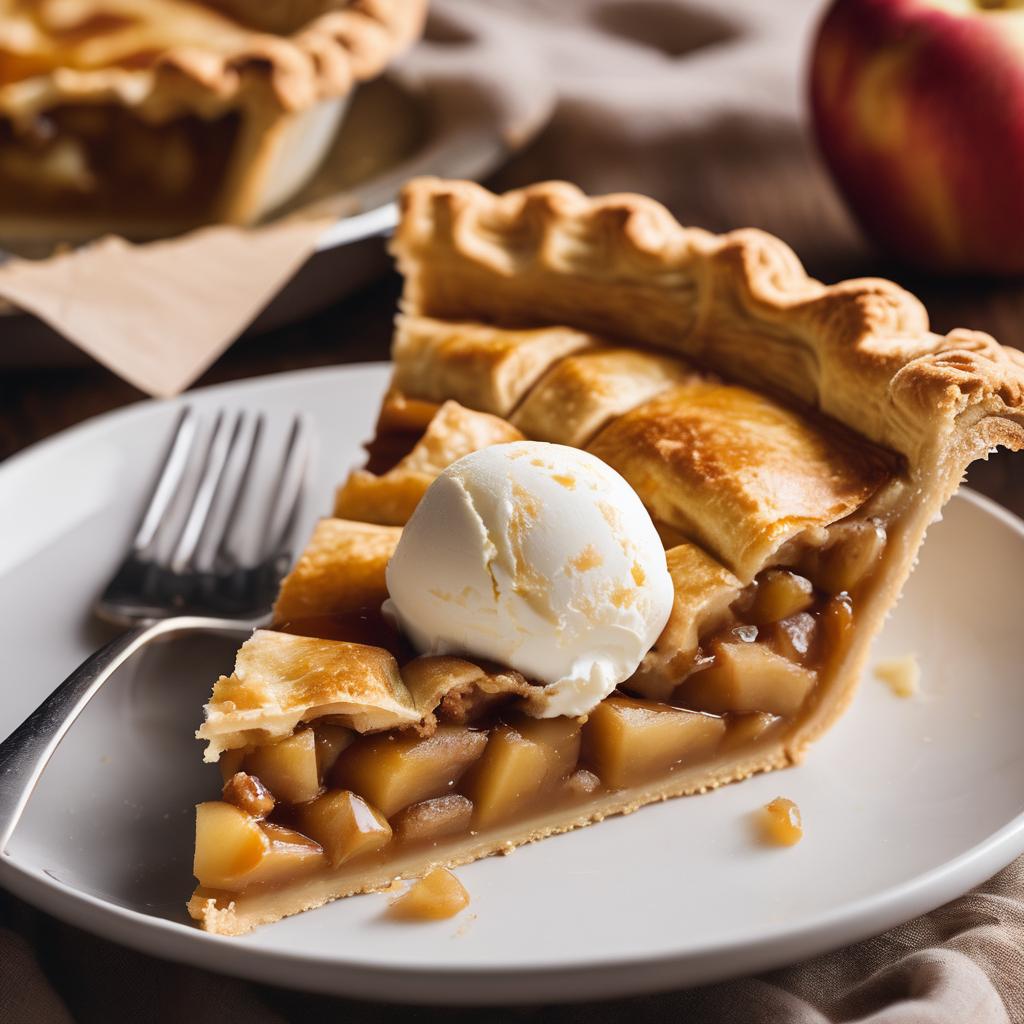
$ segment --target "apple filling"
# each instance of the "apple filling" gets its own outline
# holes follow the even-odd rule
[[[0,120],[0,193],[17,199],[16,213],[71,214],[136,214],[146,218],[163,209],[177,217],[201,217],[213,203],[228,167],[238,135],[239,119],[237,113],[209,121],[192,115],[161,123],[147,123],[119,105],[104,106],[60,106],[41,113],[26,125]]]
[[[887,541],[881,521],[863,516],[838,523],[818,537],[818,547],[796,546],[785,555],[789,564],[765,569],[747,586],[733,588],[727,602],[712,602],[687,661],[640,672],[583,718],[534,719],[525,712],[523,692],[530,686],[485,686],[498,676],[456,659],[420,658],[406,663],[402,672],[410,691],[430,692],[430,676],[453,678],[464,665],[468,684],[441,697],[433,714],[419,724],[361,735],[330,714],[300,725],[284,739],[225,751],[219,760],[224,784],[222,799],[198,807],[195,870],[200,886],[194,899],[226,904],[238,893],[267,890],[305,876],[375,868],[379,877],[411,851],[438,850],[439,857],[464,844],[549,815],[577,811],[584,821],[602,799],[755,749],[794,725],[813,700],[818,680],[846,651],[859,599]],[[404,662],[410,654],[377,613],[364,608],[360,613],[295,620],[278,626],[288,633],[380,644]]]

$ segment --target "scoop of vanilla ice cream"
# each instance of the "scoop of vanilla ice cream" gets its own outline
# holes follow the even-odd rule
[[[432,483],[409,521],[387,569],[388,609],[420,653],[476,655],[515,669],[544,687],[529,710],[540,717],[584,715],[633,673],[666,624],[673,602],[673,587],[659,535],[637,494],[617,472],[591,454],[561,445],[524,441],[486,447],[455,462]]]

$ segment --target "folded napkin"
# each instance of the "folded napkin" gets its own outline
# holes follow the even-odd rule
[[[117,237],[107,237],[90,246],[42,261],[13,260],[0,267],[0,295],[51,325],[85,352],[146,393],[165,397],[182,391],[218,357],[305,262],[334,217],[295,219],[253,231],[224,226],[202,229],[184,237],[135,246]]]
[[[500,174],[500,185],[515,185],[545,177],[566,177],[593,191],[628,189],[654,194],[685,221],[717,230],[749,225],[763,227],[788,240],[815,271],[828,277],[828,268],[861,267],[869,257],[815,159],[802,122],[801,77],[817,4],[788,0],[572,0],[435,0],[436,11],[453,19],[472,17],[487,24],[506,49],[500,66],[510,81],[522,76],[522,54],[531,56],[558,90],[559,101],[549,126]],[[478,1020],[490,1022],[619,1021],[641,1024],[673,1020],[696,1024],[1015,1024],[1024,1023],[1024,860],[1019,860],[973,892],[923,917],[857,945],[767,975],[682,992],[603,1004],[478,1012],[373,1006],[269,989],[158,961],[90,937],[36,914],[10,898],[1,908],[10,925],[0,932],[0,1001],[6,1022],[134,1020],[225,1024],[344,1019],[352,1024]]]

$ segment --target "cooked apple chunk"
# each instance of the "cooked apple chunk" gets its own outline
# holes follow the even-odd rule
[[[241,889],[246,885],[249,873],[258,866],[271,845],[257,819],[236,806],[222,801],[209,801],[196,806],[196,837],[193,872],[201,885],[218,889]]]
[[[301,803],[314,799],[320,791],[320,778],[318,770],[315,734],[312,729],[304,728],[283,740],[256,747],[245,757],[244,768],[249,774],[254,775],[280,800],[289,803]]]
[[[321,846],[331,867],[335,868],[356,857],[382,849],[391,841],[392,829],[384,816],[358,795],[346,790],[331,790],[300,808],[298,814],[298,823],[302,831]]]
[[[808,612],[802,612],[770,625],[764,633],[775,651],[792,662],[803,663],[809,656],[813,647],[818,625],[816,618]]]
[[[399,812],[391,822],[397,840],[408,842],[418,842],[438,839],[465,831],[470,827],[473,811],[473,804],[467,797],[454,793],[413,804]]]
[[[301,874],[322,866],[325,860],[322,848],[312,839],[292,829],[267,822],[261,822],[260,827],[269,842],[269,846],[258,865],[245,876],[245,887],[291,880]]]
[[[439,867],[430,871],[422,878],[414,882],[408,889],[389,904],[389,914],[397,919],[413,921],[440,920],[454,916],[470,904],[469,894],[459,880],[447,869]]]
[[[466,770],[482,753],[487,743],[487,734],[457,725],[440,725],[432,735],[424,738],[413,732],[405,734],[387,733],[360,738],[341,754],[331,775],[332,785],[362,794],[388,818],[408,805],[449,792]]]
[[[780,721],[779,717],[765,712],[732,715],[729,720],[723,748],[732,749],[752,743],[763,737],[774,724]]]
[[[202,886],[234,892],[240,892],[252,886],[290,879],[305,871],[323,865],[322,849],[315,841],[293,830],[257,819],[232,804],[217,801],[197,805],[194,874]]]
[[[720,714],[729,712],[744,713],[760,711],[788,717],[796,713],[817,680],[817,673],[788,660],[761,643],[724,642],[715,646],[714,664],[690,677],[678,690],[680,701],[695,709]]]
[[[797,574],[784,570],[769,570],[760,577],[745,617],[751,622],[758,625],[773,623],[805,611],[814,603],[813,586],[809,580]]]
[[[312,726],[315,739],[316,759],[319,776],[322,781],[331,770],[342,752],[356,739],[356,733],[346,727],[325,722],[317,722]]]
[[[815,571],[815,577],[820,587],[830,593],[837,594],[854,590],[880,559],[887,540],[886,532],[883,526],[870,520],[860,520],[835,525],[829,530],[834,541],[820,553]]]
[[[542,789],[552,767],[551,751],[543,745],[528,739],[516,728],[504,723],[493,730],[482,757],[465,782],[465,788],[474,805],[474,819],[477,826],[484,827],[511,816],[530,802]]]
[[[790,799],[777,797],[762,808],[760,816],[760,826],[765,842],[776,845],[793,846],[802,839],[804,833],[801,814],[798,806]]]
[[[836,664],[845,654],[853,630],[853,605],[847,594],[841,594],[830,599],[822,610],[819,620],[820,647],[826,653],[825,662],[826,667]]]
[[[712,715],[669,707],[655,702],[621,697],[610,697],[599,704],[590,714],[582,733],[586,760],[605,784],[613,788],[623,788],[644,781],[677,764],[697,759],[713,751],[725,732],[725,721]]]
[[[519,720],[515,727],[523,737],[541,747],[548,762],[542,786],[545,790],[553,788],[564,782],[575,768],[580,754],[582,735],[582,719],[558,717],[549,719],[536,719],[530,718]]]

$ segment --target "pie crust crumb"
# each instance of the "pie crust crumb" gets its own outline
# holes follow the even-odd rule
[[[883,660],[876,665],[874,671],[876,677],[888,686],[893,695],[900,698],[910,698],[916,696],[920,690],[921,669],[915,653],[909,653],[901,657]]]

